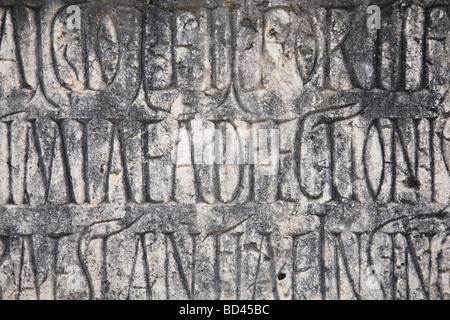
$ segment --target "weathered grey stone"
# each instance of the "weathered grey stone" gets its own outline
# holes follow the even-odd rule
[[[46,1],[0,1],[0,299],[450,299],[450,5],[438,0],[374,1],[381,9],[380,29],[368,29],[368,2],[351,0],[285,1],[274,0]]]

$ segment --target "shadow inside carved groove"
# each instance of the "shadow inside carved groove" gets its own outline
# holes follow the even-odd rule
[[[450,299],[450,252],[449,231],[450,198],[449,9],[439,0],[381,3],[372,11],[358,1],[244,1],[115,1],[56,2],[52,1],[17,1],[0,5],[0,299],[131,299],[156,300],[172,299],[263,300],[358,299],[427,300]]]

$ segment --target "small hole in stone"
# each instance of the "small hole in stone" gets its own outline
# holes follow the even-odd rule
[[[281,280],[283,280],[286,276],[286,274],[285,273],[281,273],[281,271],[278,275],[278,279]]]
[[[413,177],[408,177],[407,181],[406,179],[406,184],[409,188],[420,189],[420,182],[417,178]]]

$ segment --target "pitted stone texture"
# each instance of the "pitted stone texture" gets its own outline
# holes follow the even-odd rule
[[[86,1],[0,0],[0,299],[450,299],[450,64],[450,6],[439,0],[375,1],[380,7],[381,30],[367,29],[367,4],[352,0],[286,1],[232,0]],[[80,16],[68,10],[69,5],[78,5]],[[79,17],[81,29],[69,28]]]

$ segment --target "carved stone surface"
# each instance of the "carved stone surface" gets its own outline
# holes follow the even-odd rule
[[[347,0],[155,0],[74,1],[51,0],[0,0],[0,299],[450,299],[450,6],[447,0],[369,1]],[[381,29],[369,29],[367,8],[371,3],[381,7]],[[266,158],[261,152],[270,149]]]

